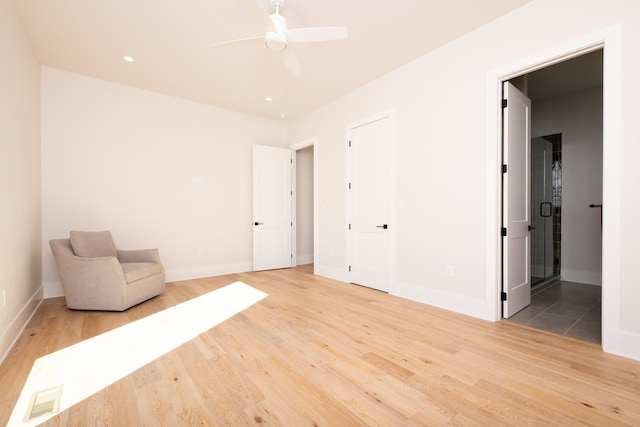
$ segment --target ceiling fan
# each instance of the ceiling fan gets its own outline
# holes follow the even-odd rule
[[[348,32],[346,27],[306,27],[302,28],[288,29],[285,17],[280,14],[280,10],[284,7],[285,0],[270,0],[270,6],[276,12],[270,15],[263,7],[259,0],[247,0],[256,8],[266,24],[265,34],[260,36],[251,37],[212,44],[212,47],[250,43],[258,41],[264,41],[265,46],[270,50],[275,51],[285,51],[280,57],[293,76],[297,77],[302,74],[302,69],[294,53],[290,50],[286,50],[290,43],[302,43],[326,41],[344,39],[348,37]]]

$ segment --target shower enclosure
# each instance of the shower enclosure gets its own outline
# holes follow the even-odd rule
[[[533,138],[531,142],[531,285],[540,284],[560,274],[561,200],[562,179],[561,148],[561,134]]]

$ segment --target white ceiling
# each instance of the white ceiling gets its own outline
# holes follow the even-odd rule
[[[269,0],[60,0],[34,1],[13,0],[35,52],[42,65],[273,119],[290,118],[315,108],[531,1],[525,0],[287,0],[282,12],[291,28],[314,26],[346,26],[349,32],[348,40],[288,46],[294,51],[304,71],[300,77],[293,77],[286,69],[276,52],[268,51],[262,43],[232,47],[210,47],[214,43],[239,38],[262,35],[264,31],[263,18],[256,13],[255,1],[269,11]],[[122,58],[126,55],[134,56],[136,62],[126,63]],[[270,104],[264,100],[267,96],[274,98]]]

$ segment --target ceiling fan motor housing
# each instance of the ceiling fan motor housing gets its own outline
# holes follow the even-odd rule
[[[265,35],[265,44],[270,50],[279,51],[286,49],[287,45],[287,36],[286,38],[287,24],[285,18],[277,13],[276,13],[269,16],[274,27],[275,31],[267,31]],[[279,0],[273,0],[272,4],[281,1]]]

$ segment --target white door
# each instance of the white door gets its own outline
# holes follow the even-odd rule
[[[504,82],[503,89],[506,105],[503,109],[503,156],[506,169],[503,173],[503,289],[502,297],[503,305],[503,317],[507,319],[531,303],[530,263],[530,134],[530,100],[509,82]]]
[[[391,133],[390,119],[386,117],[350,129],[348,157],[348,207],[349,278],[351,282],[383,291],[388,291],[389,284],[390,255],[389,250],[390,243],[389,234],[391,179],[390,149]]]
[[[293,157],[292,151],[287,149],[253,145],[253,271],[283,268],[292,267],[292,179]]]

